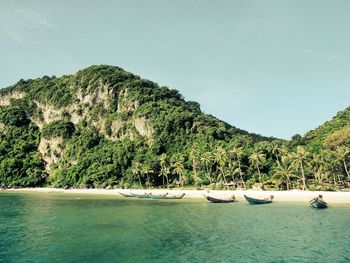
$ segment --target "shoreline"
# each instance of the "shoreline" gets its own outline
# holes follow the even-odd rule
[[[246,190],[211,190],[209,193],[205,190],[185,190],[177,189],[173,190],[165,189],[132,189],[133,194],[134,193],[142,194],[146,192],[151,192],[154,194],[168,193],[174,195],[185,193],[184,199],[204,199],[203,194],[220,197],[227,197],[234,195],[239,201],[244,199],[244,195],[259,198],[264,198],[273,195],[275,202],[307,202],[317,195],[321,194],[327,203],[350,204],[350,192],[338,192],[316,191],[303,191],[299,190],[279,191]],[[130,189],[113,189],[109,190],[105,189],[71,189],[49,188],[21,188],[19,189],[3,189],[0,193],[43,193],[66,194],[81,194],[104,195],[114,195],[121,197],[119,192],[128,193]]]

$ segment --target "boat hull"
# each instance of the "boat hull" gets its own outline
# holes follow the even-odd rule
[[[136,197],[134,194],[130,193],[130,194],[120,192],[118,193],[124,197]]]
[[[167,195],[164,197],[159,199],[182,199],[185,195],[185,193],[184,193],[180,195]]]
[[[246,196],[245,194],[244,196],[245,198],[248,203],[252,205],[267,204],[272,203],[272,201],[270,198],[269,200],[263,199],[258,199]]]
[[[327,203],[325,201],[317,199],[313,199],[310,201],[310,205],[314,208],[320,209],[324,209],[328,207]]]
[[[209,196],[205,196],[207,200],[213,203],[229,203],[236,202],[238,201],[232,198],[226,198],[220,199],[222,198],[217,198]]]

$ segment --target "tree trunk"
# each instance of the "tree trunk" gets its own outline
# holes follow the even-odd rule
[[[244,188],[247,188],[245,186],[245,182],[244,182],[242,173],[241,169],[241,165],[239,159],[236,160],[238,160],[238,164],[239,168],[240,178],[242,182]]]
[[[348,178],[350,178],[348,169],[346,163],[345,159],[343,159],[343,162],[344,168]]]
[[[166,175],[167,188],[169,188],[169,182],[168,175]]]
[[[280,163],[279,158],[277,153],[275,154],[276,160],[278,165],[280,166]]]
[[[261,175],[260,170],[258,164],[256,166],[258,173],[258,175],[260,183],[261,183]]]
[[[211,172],[209,167],[207,165],[206,167],[207,177],[209,178],[210,184],[212,183]]]
[[[140,179],[140,174],[138,174],[139,184],[140,184],[140,188],[142,188],[141,177]]]
[[[302,176],[303,186],[302,190],[305,190],[306,186],[306,180],[304,172],[303,164],[304,163],[300,162],[301,172],[302,170]]]
[[[336,188],[337,188],[337,184],[335,176],[333,176],[334,186]]]
[[[288,175],[286,175],[287,181],[287,190],[290,190],[290,183],[291,185],[290,179]]]
[[[230,190],[230,189],[227,182],[226,178],[224,174],[223,168],[219,169],[221,170],[222,176],[224,180],[224,181],[226,184],[227,189]]]
[[[146,173],[147,179],[148,187],[150,190],[150,179],[148,173]]]

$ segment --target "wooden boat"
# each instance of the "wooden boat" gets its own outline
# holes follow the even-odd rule
[[[118,192],[119,194],[125,197],[137,197],[132,193],[131,192],[129,193]]]
[[[142,198],[149,198],[149,196],[153,195],[150,193],[146,193],[146,192],[143,194],[138,194],[130,192],[130,193],[133,197]]]
[[[158,199],[182,199],[185,195],[185,193],[184,193],[180,195],[168,195],[168,193],[162,194],[154,195],[151,193],[137,194],[130,192],[129,194],[127,193],[120,192],[118,193],[125,197],[134,197],[141,198]]]
[[[170,195],[168,194],[164,197],[159,199],[182,199],[185,195],[185,193],[178,195]]]
[[[272,194],[270,197],[264,199],[260,199],[249,197],[245,195],[244,196],[245,198],[248,203],[252,205],[261,204],[265,204],[272,203],[273,198]]]
[[[204,195],[205,198],[209,201],[213,203],[226,203],[237,202],[237,201],[234,196],[234,194],[232,197],[228,198],[220,198]]]
[[[167,193],[164,194],[154,195],[151,193],[146,193],[142,194],[133,194],[135,197],[140,198],[158,199],[164,199],[165,196],[167,196]]]
[[[328,207],[327,203],[323,200],[322,195],[318,195],[320,196],[316,197],[309,201],[310,205],[314,208],[323,209]]]
[[[144,198],[159,199],[165,199],[165,197],[169,194],[167,193],[163,194],[153,195],[152,193],[147,197]],[[141,198],[143,198],[142,196]]]

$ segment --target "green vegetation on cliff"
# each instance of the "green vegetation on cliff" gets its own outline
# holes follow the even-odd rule
[[[42,186],[67,187],[103,187],[107,186],[128,187],[162,187],[213,185],[217,187],[237,186],[250,187],[255,184],[276,189],[301,188],[333,189],[346,185],[349,180],[347,167],[349,152],[347,143],[350,123],[347,113],[340,114],[335,119],[303,137],[295,135],[291,141],[284,141],[249,133],[234,127],[210,115],[202,113],[198,103],[186,101],[178,91],[164,87],[159,87],[156,83],[146,80],[113,66],[92,66],[71,76],[55,77],[45,77],[34,80],[21,80],[13,86],[0,90],[0,184],[9,187]]]

